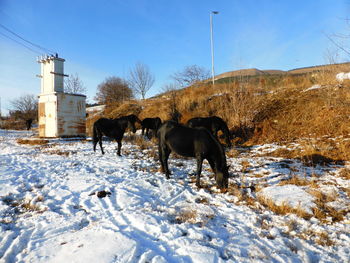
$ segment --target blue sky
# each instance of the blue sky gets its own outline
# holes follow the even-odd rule
[[[78,74],[87,88],[88,102],[93,102],[97,87],[106,77],[113,76],[127,78],[129,71],[138,61],[148,65],[155,76],[155,84],[145,97],[149,97],[161,92],[164,85],[171,82],[170,75],[181,70],[186,66],[194,64],[211,69],[209,13],[213,10],[221,12],[214,17],[215,69],[217,74],[242,68],[277,69],[284,70],[327,63],[325,57],[326,51],[336,52],[336,48],[324,34],[349,33],[350,27],[346,21],[350,6],[350,1],[340,0],[254,0],[171,0],[92,1],[86,0],[34,0],[0,0],[0,23],[29,41],[56,52],[65,60],[65,74]],[[40,94],[40,83],[36,75],[40,73],[40,65],[35,61],[38,55],[4,36],[15,37],[0,27],[0,84],[1,110],[4,115],[10,107],[9,101],[25,94]],[[343,56],[340,62],[348,58]]]

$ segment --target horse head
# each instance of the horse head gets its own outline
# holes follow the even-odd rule
[[[217,187],[221,189],[226,188],[228,188],[228,182],[229,174],[228,170],[229,168],[226,164],[224,167],[216,172],[216,179]]]
[[[136,130],[135,121],[128,120],[128,128],[132,130],[133,133],[136,133]]]
[[[134,114],[129,115],[127,116],[128,122],[128,128],[132,130],[133,133],[137,132],[136,131],[135,121],[136,122],[141,123],[140,119]]]

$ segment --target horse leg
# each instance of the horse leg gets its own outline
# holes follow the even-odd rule
[[[98,132],[96,126],[95,128],[95,124],[94,123],[93,130],[93,149],[95,153],[96,151],[96,145],[98,141]]]
[[[200,156],[198,156],[196,157],[197,161],[197,170],[196,181],[196,185],[199,189],[200,187],[200,178],[202,167],[203,158]]]
[[[170,177],[171,172],[169,171],[168,164],[168,159],[171,152],[170,149],[166,148],[164,153],[164,157],[163,161],[165,165],[166,177],[168,180]]]
[[[117,140],[118,145],[117,154],[119,156],[121,156],[121,149],[122,145],[121,140]]]
[[[166,174],[166,178],[169,179],[170,179],[170,177],[169,175],[171,174],[168,167],[168,159],[171,151],[165,146],[166,147],[163,147],[159,145],[159,157],[161,164],[162,171]]]
[[[98,141],[99,143],[102,154],[104,154],[104,151],[102,145],[102,134],[99,130],[94,128],[93,143],[93,148],[95,153],[96,149],[96,145]]]
[[[142,137],[144,134],[145,126],[144,128],[142,125]]]
[[[98,140],[97,138],[93,138],[93,149],[95,153],[96,151],[96,147]]]
[[[100,138],[98,139],[99,141],[100,148],[103,155],[105,154],[104,149],[103,151],[102,140],[102,135],[98,137]]]
[[[161,164],[161,170],[164,174],[165,170],[165,169],[163,161],[163,155],[164,155],[160,145],[158,145],[159,160]]]
[[[214,174],[215,178],[216,181],[216,175],[217,171],[214,160],[212,158],[208,157],[207,160],[208,161],[211,168]]]

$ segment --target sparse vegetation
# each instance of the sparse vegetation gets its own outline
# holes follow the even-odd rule
[[[48,144],[48,140],[42,139],[19,139],[18,138],[17,143],[21,144],[36,145],[44,145]]]
[[[175,89],[151,99],[132,103],[128,102],[108,107],[105,112],[106,117],[133,113],[138,114],[140,118],[158,116],[164,121],[171,116],[172,103],[175,92],[177,110],[181,115],[180,122],[185,122],[192,117],[216,115],[226,120],[236,143],[248,145],[253,145],[258,143],[279,142],[284,143],[304,140],[303,148],[296,152],[291,152],[290,158],[298,158],[306,164],[311,165],[330,163],[335,163],[350,159],[348,135],[350,131],[350,83],[345,81],[341,84],[336,81],[335,74],[341,70],[348,69],[349,65],[345,64],[326,68],[322,67],[292,71],[288,73],[266,74],[241,78],[236,77],[218,81],[214,89],[210,83],[200,83],[184,89]],[[314,84],[318,84],[319,88],[310,89]],[[286,149],[282,154],[286,155],[290,150]],[[313,140],[313,138],[322,138],[322,140]]]

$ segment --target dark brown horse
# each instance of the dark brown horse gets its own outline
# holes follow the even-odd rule
[[[205,129],[203,128],[190,128],[172,121],[167,121],[158,129],[159,157],[163,171],[168,179],[169,179],[170,172],[168,166],[168,160],[169,156],[172,151],[182,156],[196,158],[197,164],[196,185],[200,188],[200,176],[202,168],[202,163],[205,158],[209,163],[215,175],[217,186],[222,189],[228,187],[228,179],[229,175],[228,171],[228,167],[226,163],[226,157],[223,148],[216,138]]]
[[[94,123],[93,128],[93,150],[96,151],[96,145],[98,141],[103,155],[104,151],[102,145],[102,139],[103,135],[111,138],[117,141],[118,145],[117,154],[121,157],[121,148],[122,144],[121,142],[123,138],[126,128],[130,129],[135,133],[136,131],[135,122],[140,122],[137,116],[132,114],[132,115],[125,116],[115,119],[101,118]]]
[[[27,130],[30,130],[32,126],[33,119],[29,118],[31,119],[26,119],[26,120],[25,123],[26,121],[26,126]]]
[[[156,118],[146,118],[141,121],[142,131],[142,135],[144,135],[144,131],[146,130],[146,136],[149,137],[149,131],[150,129],[153,130],[153,133],[156,134],[158,130],[162,123],[161,119],[158,117],[154,117]]]
[[[210,131],[217,139],[217,134],[220,129],[223,133],[224,133],[227,146],[231,148],[231,143],[230,138],[231,138],[229,130],[225,121],[221,118],[216,116],[211,116],[213,117],[199,117],[193,118],[187,121],[187,126],[192,128],[197,127],[203,127]]]

